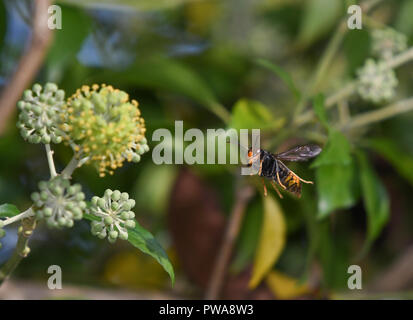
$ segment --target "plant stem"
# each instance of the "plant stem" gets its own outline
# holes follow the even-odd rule
[[[54,162],[53,159],[53,152],[50,147],[50,144],[45,144],[47,158],[50,171],[51,178],[53,178],[57,176],[57,175]]]
[[[368,125],[372,123],[381,121],[395,116],[403,113],[408,112],[413,110],[413,98],[410,98],[400,101],[386,107],[355,116],[348,122],[344,124],[339,126],[339,128],[344,130],[351,129]]]
[[[347,84],[341,89],[325,99],[325,108],[328,109],[336,105],[336,104],[354,94],[357,88],[357,80],[353,80]],[[407,50],[389,60],[386,65],[388,69],[393,69],[399,67],[404,64],[412,60],[413,60],[413,46]],[[314,116],[314,112],[311,110],[309,110],[296,119],[296,125],[299,126],[303,125],[311,121]]]
[[[36,221],[34,217],[30,217],[23,220],[22,225],[19,229],[18,233],[19,233],[17,244],[12,256],[0,269],[0,285],[6,280],[15,269],[22,259],[28,255],[30,251],[29,247],[27,246],[29,238],[33,232],[36,225]]]
[[[223,282],[223,281],[232,252],[235,241],[238,235],[245,212],[246,207],[249,201],[254,194],[254,189],[250,186],[245,186],[238,190],[236,194],[236,198],[234,206],[232,210],[224,238],[213,269],[208,287],[206,292],[205,299],[210,300],[214,300],[218,298]]]
[[[61,173],[61,175],[65,178],[70,178],[76,168],[79,166],[80,160],[74,155],[68,164]]]
[[[5,220],[3,220],[3,225],[6,226],[22,219],[27,218],[34,215],[34,213],[32,209],[32,207],[30,207],[30,208],[23,212],[10,218],[8,218]]]
[[[412,60],[413,58],[413,47],[410,48],[397,56],[394,57],[388,61],[387,66],[389,68],[396,68]]]
[[[209,106],[211,111],[226,124],[228,124],[231,116],[227,109],[225,109],[225,107],[219,103],[211,103]]]
[[[21,220],[22,224],[19,228],[19,232],[17,244],[12,256],[0,269],[0,286],[8,278],[23,258],[24,258],[29,254],[30,250],[27,245],[30,237],[32,234],[36,226],[36,221],[32,207],[29,208],[29,209],[15,216],[3,221],[5,226],[20,220]],[[88,158],[78,160],[75,155],[74,155],[66,167],[62,172],[62,176],[66,178],[70,178],[73,172],[77,167],[85,162]],[[57,176],[52,156],[52,152],[49,144],[46,144],[46,149],[47,157],[52,178]]]
[[[332,61],[334,56],[338,50],[343,39],[347,31],[345,20],[342,20],[338,26],[335,32],[321,58],[316,68],[315,74],[309,82],[309,83],[303,94],[303,95],[295,109],[294,114],[293,123],[296,124],[298,116],[303,110],[310,96],[319,85]]]

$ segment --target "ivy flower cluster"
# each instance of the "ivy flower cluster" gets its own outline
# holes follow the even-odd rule
[[[64,90],[59,90],[55,84],[51,83],[47,83],[43,89],[41,85],[37,84],[33,85],[32,90],[26,90],[23,95],[23,99],[17,103],[18,108],[20,111],[19,118],[17,125],[23,138],[30,143],[40,143],[49,144],[50,142],[59,143],[62,141],[62,136],[63,132],[59,128],[59,116],[61,113],[61,109],[65,102],[64,100],[65,94]]]
[[[398,32],[390,28],[385,28],[383,29],[377,29],[372,32],[372,51],[374,55],[381,59],[385,60],[390,59],[397,54],[402,52],[407,49],[407,38],[405,35]]]
[[[91,223],[91,233],[102,239],[107,237],[109,242],[114,243],[118,237],[123,240],[128,240],[128,233],[127,229],[131,229],[135,227],[136,224],[134,219],[135,215],[134,212],[130,211],[135,205],[135,201],[133,199],[129,199],[128,193],[107,189],[102,198],[96,196],[92,198],[90,210],[89,212],[100,219]]]
[[[368,59],[363,67],[357,71],[358,79],[358,93],[363,99],[377,104],[388,101],[394,97],[396,88],[398,83],[394,70],[388,67],[384,61],[376,62],[372,59]]]
[[[85,194],[80,190],[82,189],[80,184],[70,185],[69,179],[65,179],[60,176],[58,176],[48,181],[42,181],[38,183],[39,191],[32,193],[31,197],[34,202],[35,206],[34,210],[38,219],[40,220],[44,219],[49,227],[72,227],[74,224],[74,220],[78,220],[82,219],[84,210],[86,209]]]
[[[90,163],[96,167],[101,178],[107,173],[112,174],[127,161],[139,162],[143,153],[150,151],[145,136],[146,128],[136,100],[131,100],[126,92],[104,85],[84,86],[66,100],[64,91],[59,89],[56,84],[48,83],[43,87],[37,84],[25,91],[22,98],[17,104],[20,112],[17,125],[23,138],[30,143],[44,143],[51,177],[48,181],[39,182],[37,191],[30,194],[34,204],[28,210],[0,221],[0,238],[5,236],[4,226],[29,218],[45,222],[51,228],[73,227],[75,221],[80,220],[87,214],[89,220],[94,220],[91,224],[91,233],[101,238],[107,238],[112,243],[118,239],[128,240],[128,229],[136,228],[135,214],[131,210],[135,205],[135,201],[125,192],[107,189],[102,197],[93,196],[89,209],[80,184],[73,184],[69,181],[74,170],[85,163]],[[74,157],[61,173],[57,173],[53,159],[53,153],[50,144],[64,142],[74,150]]]
[[[149,150],[144,134],[146,130],[144,121],[142,117],[136,100],[129,101],[129,96],[126,92],[116,89],[111,86],[103,86],[94,85],[90,88],[85,85],[73,95],[63,107],[63,111],[61,115],[61,129],[66,133],[65,140],[71,146],[78,157],[88,157],[88,162],[96,167],[102,178],[106,173],[113,174],[115,169],[121,167],[124,161],[139,162],[141,155]]]

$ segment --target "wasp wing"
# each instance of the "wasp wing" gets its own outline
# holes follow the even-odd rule
[[[316,156],[320,153],[322,149],[317,145],[305,145],[303,146],[299,146],[284,152],[277,154],[275,154],[275,157],[280,160],[289,161],[305,161]]]

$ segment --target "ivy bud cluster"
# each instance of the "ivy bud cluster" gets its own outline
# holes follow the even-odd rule
[[[23,138],[30,143],[41,143],[48,144],[52,142],[54,143],[58,143],[62,142],[63,131],[59,127],[59,116],[61,112],[61,109],[65,102],[64,100],[65,94],[64,90],[59,90],[56,84],[51,83],[47,83],[44,88],[38,84],[34,84],[31,90],[26,90],[23,95],[23,99],[18,101],[17,105],[20,112],[17,125]]]
[[[114,243],[117,239],[126,240],[128,239],[128,233],[127,229],[131,229],[135,228],[136,223],[134,219],[136,215],[130,210],[135,206],[135,202],[133,199],[129,199],[128,193],[124,192],[122,193],[118,190],[113,190],[107,189],[101,198],[96,196],[92,198],[91,205],[89,212],[100,220],[93,221],[91,225],[91,233],[102,239],[107,237],[109,242]]]
[[[86,207],[85,196],[81,189],[81,185],[77,184],[71,185],[68,179],[67,180],[59,176],[47,181],[42,181],[38,183],[39,191],[32,194],[31,197],[34,202],[35,206],[34,210],[36,214],[37,219],[42,220],[44,219],[49,227],[59,228],[66,227],[72,227],[74,224],[74,220],[81,220]]]

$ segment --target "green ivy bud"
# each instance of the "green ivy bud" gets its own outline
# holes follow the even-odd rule
[[[132,229],[135,228],[136,223],[134,222],[136,221],[130,220],[126,220],[125,223],[125,227],[128,228]]]
[[[81,189],[80,185],[71,186],[69,180],[62,177],[63,176],[58,176],[48,181],[43,181],[39,183],[39,188],[43,191],[33,193],[32,198],[35,203],[35,213],[38,220],[44,219],[49,227],[69,227],[73,226],[74,222],[73,220],[80,220],[83,216],[83,210],[86,209],[86,203],[83,201],[84,195]]]
[[[48,83],[42,92],[42,87],[38,84],[33,85],[32,90],[26,90],[23,94],[22,100],[17,103],[20,113],[18,127],[23,138],[31,143],[41,143],[49,144],[50,142],[59,143],[62,141],[62,133],[59,129],[61,125],[61,120],[62,108],[64,101],[61,97],[61,93],[57,94],[57,86],[54,84]]]
[[[129,199],[129,196],[126,192],[122,193],[117,190],[113,191],[109,189],[105,191],[103,198],[95,197],[92,198],[91,205],[89,209],[89,213],[98,217],[99,217],[100,221],[93,221],[91,225],[91,233],[101,238],[104,231],[109,234],[108,240],[112,243],[118,238],[125,240],[128,238],[127,228],[134,228],[137,223],[133,220],[135,215],[130,209],[135,205],[135,201],[133,199]]]
[[[115,239],[117,238],[119,233],[118,232],[113,230],[114,231],[110,231],[109,233],[109,237]]]

